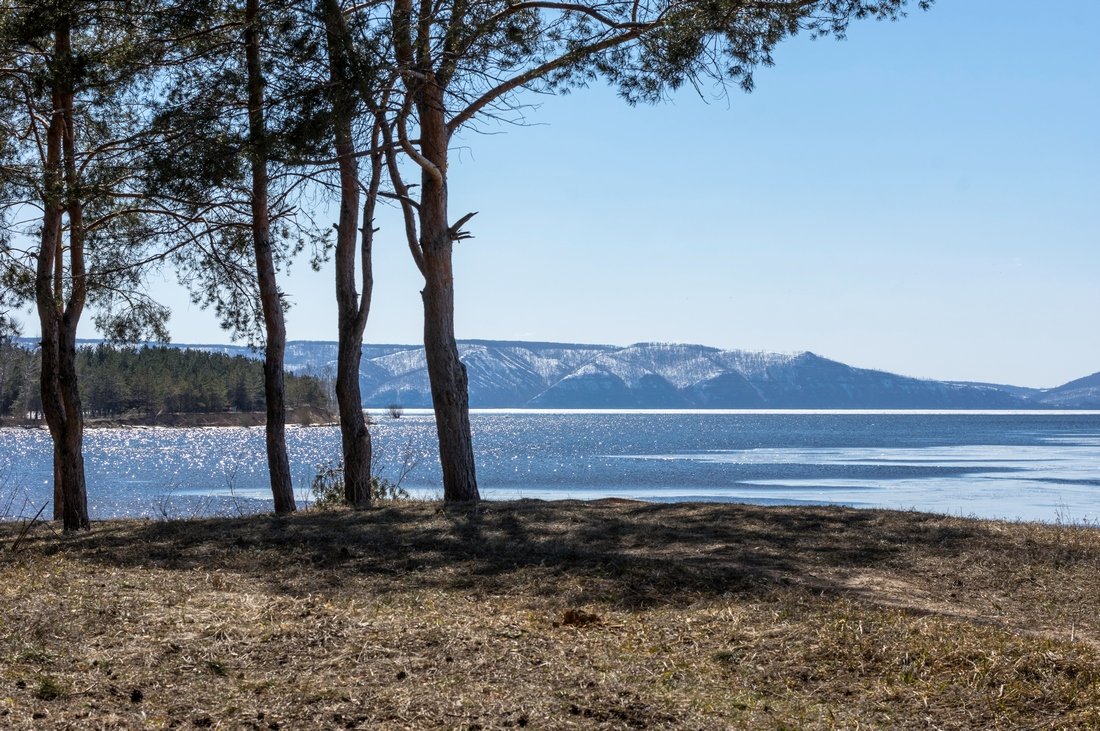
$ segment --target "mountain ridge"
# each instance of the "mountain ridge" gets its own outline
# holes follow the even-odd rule
[[[475,339],[459,341],[460,354],[468,369],[471,408],[811,408],[986,409],[1100,408],[1100,373],[1049,390],[996,384],[912,378],[875,369],[856,368],[808,351],[788,353],[722,349],[698,344],[646,342],[623,345]],[[361,380],[364,406],[430,407],[431,401],[422,346],[391,344],[368,344],[364,346]],[[336,344],[316,341],[288,342],[288,368],[323,375],[334,368]]]
[[[623,345],[475,339],[459,341],[460,354],[468,372],[471,408],[666,408],[977,409],[1100,409],[1100,372],[1052,388],[1040,389],[988,383],[913,378],[875,369],[853,367],[808,351],[785,353],[723,349],[697,344],[647,342]],[[360,375],[364,406],[421,408],[432,406],[423,347],[399,344],[364,344]],[[335,372],[336,342],[295,340],[287,343],[286,370],[329,378]],[[173,343],[169,347],[260,357],[260,352],[241,345]]]

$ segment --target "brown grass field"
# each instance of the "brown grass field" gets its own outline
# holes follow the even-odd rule
[[[1100,532],[1094,527],[999,523],[902,512],[701,504],[656,505],[622,501],[544,503],[525,501],[459,506],[417,502],[387,503],[367,511],[311,511],[293,516],[163,522],[129,521],[97,523],[89,534],[64,537],[48,525],[0,524],[0,728],[451,729],[908,729],[1100,729]]]

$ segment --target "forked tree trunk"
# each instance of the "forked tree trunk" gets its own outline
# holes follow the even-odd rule
[[[422,294],[424,309],[424,344],[436,422],[444,487],[444,500],[448,502],[479,501],[469,415],[468,380],[465,365],[460,361],[454,329],[454,282],[452,262],[454,235],[448,223],[446,174],[449,137],[444,118],[442,92],[435,84],[426,84],[422,101],[418,106],[421,125],[421,143],[424,156],[435,165],[439,177],[426,170],[422,176],[422,191],[419,213],[425,284]]]
[[[350,38],[337,0],[323,0],[323,12],[326,25],[335,150],[337,155],[340,186],[340,208],[336,231],[335,262],[335,289],[338,312],[338,356],[335,388],[340,418],[345,503],[356,508],[367,507],[371,501],[372,442],[362,405],[359,377],[363,335],[369,312],[373,286],[370,220],[363,220],[363,231],[357,231],[360,201],[360,183],[352,133],[355,105],[351,81],[348,77],[350,67],[349,50]],[[363,243],[362,252],[363,294],[357,292],[357,246],[361,235]]]
[[[270,480],[276,514],[283,514],[296,510],[285,438],[285,400],[284,369],[286,334],[282,303],[276,280],[269,211],[267,153],[265,129],[258,0],[247,0],[245,14],[245,42],[248,79],[248,110],[252,176],[251,214],[256,268],[265,328],[265,358],[264,363],[266,414],[266,445]]]
[[[85,296],[82,207],[73,195],[76,185],[75,140],[73,114],[73,84],[68,67],[71,63],[71,34],[69,17],[61,15],[55,29],[55,57],[61,70],[53,80],[52,103],[53,110],[46,136],[43,220],[41,243],[36,262],[36,305],[42,333],[40,386],[43,412],[50,430],[54,446],[54,517],[62,520],[65,532],[90,528],[82,450],[83,422],[75,363],[76,330],[83,309]],[[69,214],[71,283],[68,301],[65,296],[63,258],[64,254],[62,220],[66,210]]]

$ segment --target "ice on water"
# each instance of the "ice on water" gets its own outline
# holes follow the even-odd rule
[[[796,504],[817,503],[898,508],[1008,519],[1100,521],[1100,413],[733,412],[588,412],[476,412],[472,418],[481,489],[487,499],[629,497],[656,501],[701,500]],[[209,428],[205,429],[101,429],[87,432],[86,455],[92,517],[229,514],[270,509],[262,428]],[[33,514],[51,495],[52,461],[47,431],[3,428],[0,432],[0,515]],[[380,469],[395,476],[407,454],[417,463],[404,486],[413,494],[433,498],[441,491],[431,414],[409,411],[402,419],[381,418],[373,429]],[[335,428],[289,428],[288,441],[296,490],[304,503],[317,465],[339,459],[339,436]]]

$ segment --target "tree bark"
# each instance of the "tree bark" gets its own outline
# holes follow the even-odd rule
[[[346,335],[348,329],[341,321],[336,384],[336,391],[340,421],[343,464],[344,498],[346,503],[355,508],[368,507],[372,499],[371,485],[372,442],[362,408],[359,381],[359,368],[361,360],[361,339]]]
[[[61,464],[61,458],[60,449],[57,445],[57,437],[53,436],[53,431],[51,428],[51,439],[54,443],[53,452],[53,520],[58,521],[62,521],[65,513],[64,508],[63,474]]]
[[[59,334],[59,389],[65,413],[64,425],[61,431],[60,459],[63,476],[63,493],[64,505],[63,526],[66,531],[85,530],[90,528],[86,489],[86,482],[82,449],[83,431],[83,415],[79,391],[76,367],[76,329],[78,313],[73,313],[74,308],[69,307],[63,316]]]
[[[337,0],[323,0],[323,12],[326,28],[335,148],[340,182],[340,208],[336,231],[335,262],[335,289],[338,311],[338,356],[335,388],[339,410],[343,460],[344,499],[347,504],[356,508],[367,507],[371,501],[372,441],[363,411],[359,377],[363,335],[369,312],[373,285],[370,216],[364,215],[362,232],[357,230],[360,201],[360,181],[352,131],[355,103],[349,72],[350,66],[349,49],[350,39]],[[356,290],[357,246],[362,235],[362,294]],[[371,211],[373,201],[367,201]]]
[[[90,529],[90,523],[87,505],[86,483],[82,450],[83,420],[75,372],[75,338],[64,334],[53,312],[39,313],[43,331],[41,385],[43,411],[54,445],[54,520],[61,520],[66,532]]]
[[[425,253],[425,286],[422,292],[424,307],[424,343],[436,422],[444,487],[444,500],[448,502],[476,501],[480,499],[477,485],[469,413],[467,371],[459,356],[454,330],[454,293],[450,247],[444,252]]]
[[[7,380],[9,368],[8,359],[8,344],[2,332],[0,332],[0,418],[7,416],[7,407],[5,403],[5,389],[7,385]]]
[[[46,137],[43,220],[41,243],[36,262],[36,304],[42,333],[40,386],[43,412],[51,433],[55,455],[54,518],[62,520],[65,532],[90,528],[82,450],[83,422],[75,363],[76,332],[86,296],[83,238],[82,204],[78,197],[73,110],[74,99],[71,63],[71,21],[64,13],[57,21],[54,37],[57,66],[60,70],[53,79],[52,113]],[[63,274],[64,244],[62,222],[66,212],[69,217],[71,291],[66,303]]]
[[[294,512],[296,508],[285,438],[285,424],[286,418],[284,372],[286,333],[282,301],[277,285],[270,225],[266,137],[264,115],[264,102],[258,0],[247,0],[245,12],[245,44],[248,79],[248,110],[252,181],[251,210],[253,242],[256,261],[256,269],[265,329],[265,354],[264,367],[266,410],[266,445],[270,480],[276,515]]]
[[[444,500],[448,502],[476,501],[480,499],[477,485],[469,414],[468,379],[465,365],[460,361],[454,329],[454,282],[452,261],[454,236],[448,224],[446,175],[449,138],[444,116],[443,91],[430,79],[424,86],[418,109],[421,125],[421,146],[424,157],[433,164],[438,173],[425,169],[422,173],[422,192],[419,212],[425,286],[422,292],[424,308],[424,344],[436,422],[444,487]]]

